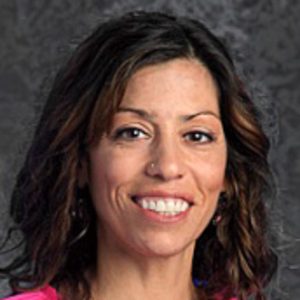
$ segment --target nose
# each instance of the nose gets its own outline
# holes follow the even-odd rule
[[[155,145],[150,151],[150,156],[146,166],[146,175],[159,179],[163,181],[168,181],[181,178],[184,176],[184,163],[183,161],[184,157],[180,153],[178,145],[171,141],[162,140]]]

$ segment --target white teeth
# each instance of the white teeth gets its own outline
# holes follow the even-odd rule
[[[148,201],[147,201],[144,199],[142,199],[141,204],[144,209],[148,209]]]
[[[155,210],[156,206],[155,201],[149,201],[148,204],[149,202],[149,207],[151,210]]]
[[[159,200],[156,204],[156,206],[155,210],[159,212],[165,212],[166,210],[166,204],[163,200]]]
[[[168,202],[167,200],[166,207],[166,211],[169,212],[173,212],[175,207],[175,204],[173,200],[169,200]]]
[[[181,203],[183,202],[179,201],[176,201],[175,207],[175,211],[178,212],[182,211],[181,210]]]
[[[187,210],[188,206],[189,206],[187,202],[182,202],[181,207],[181,211],[183,211]]]
[[[185,201],[181,199],[168,198],[160,199],[153,197],[146,197],[137,201],[138,204],[144,209],[146,209],[151,210],[163,215],[168,215],[173,216],[180,213],[185,211],[189,208],[189,204]]]

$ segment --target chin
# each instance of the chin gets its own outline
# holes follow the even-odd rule
[[[152,238],[145,239],[139,242],[138,245],[134,246],[136,252],[145,256],[150,257],[164,257],[164,258],[177,255],[182,253],[186,251],[193,250],[196,240],[192,239],[188,241],[189,240],[182,240],[179,238],[174,236],[172,237],[168,236],[162,233],[160,237],[156,236]]]

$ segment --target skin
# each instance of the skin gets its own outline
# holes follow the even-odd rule
[[[191,281],[192,258],[196,240],[210,221],[215,211],[219,195],[224,189],[224,180],[227,157],[226,143],[219,112],[217,88],[210,73],[200,62],[190,59],[176,59],[162,64],[144,67],[136,72],[129,81],[118,112],[114,116],[112,128],[89,152],[89,163],[87,179],[98,218],[98,263],[91,277],[93,299],[119,299],[171,300],[193,299],[197,297]],[[132,201],[131,196],[154,190],[185,193],[192,197],[194,203],[185,218],[178,222],[169,223],[157,222],[145,217],[137,204]]]

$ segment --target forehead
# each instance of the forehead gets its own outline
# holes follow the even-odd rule
[[[144,67],[137,71],[129,80],[122,100],[120,106],[140,108],[145,109],[151,113],[169,117],[175,114],[187,114],[203,110],[209,110],[219,115],[218,96],[218,91],[212,76],[207,68],[202,64],[196,60],[190,59],[175,59],[164,63]]]

